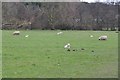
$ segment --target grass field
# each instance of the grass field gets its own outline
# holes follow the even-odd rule
[[[118,76],[118,34],[113,31],[67,31],[63,31],[63,34],[59,35],[56,33],[60,31],[46,31],[32,30],[30,31],[21,31],[21,34],[18,36],[14,36],[12,35],[13,31],[2,31],[3,36],[2,41],[3,46],[2,47],[3,53],[2,51],[3,63],[3,70],[2,74],[4,78],[54,78],[104,78],[117,78]],[[104,41],[100,41],[99,42],[98,37],[102,35],[106,35],[108,36],[108,40]],[[66,43],[70,43],[71,45],[71,51],[68,51],[63,48]],[[25,36],[27,33],[29,36],[27,39]],[[95,36],[93,38],[89,37],[91,35]],[[77,51],[72,51],[73,49],[77,49]],[[83,48],[86,50],[81,50],[81,48]],[[94,52],[91,51],[93,50]]]
[[[0,29],[0,80],[1,80],[2,76],[2,31]]]

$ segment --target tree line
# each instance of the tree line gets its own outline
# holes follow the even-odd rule
[[[117,30],[119,25],[119,6],[120,2],[115,2],[117,3],[112,2],[108,4],[108,3],[97,2],[93,3],[81,2],[3,2],[2,5],[2,29],[31,29],[50,30],[89,30]]]

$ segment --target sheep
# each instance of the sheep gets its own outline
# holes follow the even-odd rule
[[[59,32],[61,34],[64,32]]]
[[[67,44],[63,47],[66,49],[70,49],[70,45],[71,47],[70,43]]]
[[[90,35],[90,37],[93,37],[93,35]]]
[[[60,33],[57,33],[58,36]]]
[[[20,31],[15,31],[14,30],[13,35],[20,35]]]
[[[59,35],[63,33],[64,32],[58,32],[57,35]]]
[[[26,38],[30,36],[29,35],[25,35]]]
[[[99,40],[107,40],[107,36],[101,36],[100,35]]]

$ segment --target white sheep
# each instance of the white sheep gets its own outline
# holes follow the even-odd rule
[[[14,30],[13,35],[20,35],[20,31],[15,31]]]
[[[57,33],[58,36],[60,33]]]
[[[93,37],[93,35],[90,35],[90,37]]]
[[[64,32],[58,32],[57,35],[59,35],[63,33]]]
[[[64,32],[59,32],[61,34]]]
[[[71,46],[70,43],[67,44],[63,47],[66,49],[70,49]]]
[[[29,35],[25,35],[26,38],[30,36]]]
[[[99,40],[107,40],[107,36],[101,36],[100,35]]]

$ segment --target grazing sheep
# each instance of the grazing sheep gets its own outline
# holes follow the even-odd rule
[[[25,36],[26,38],[30,36],[28,35]]]
[[[15,31],[14,30],[13,35],[20,35],[20,31]]]
[[[101,36],[100,35],[99,40],[107,40],[107,36]]]
[[[61,34],[64,32],[59,32]]]
[[[71,46],[69,42],[68,44],[63,47],[66,49],[70,49],[70,45]]]
[[[58,32],[57,35],[59,35],[63,33],[64,32]]]
[[[90,37],[93,37],[93,35],[90,35]]]
[[[68,45],[65,45],[64,48],[67,48]]]
[[[57,33],[58,36],[60,33]]]

